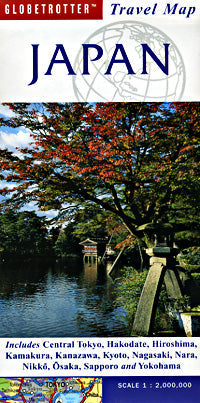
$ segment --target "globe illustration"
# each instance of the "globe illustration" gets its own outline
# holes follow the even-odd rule
[[[73,85],[75,96],[78,101],[97,101],[101,102],[114,101],[120,102],[125,101],[145,102],[152,101],[158,101],[162,102],[167,101],[181,100],[183,94],[185,82],[185,69],[182,57],[177,47],[167,35],[158,29],[148,24],[140,22],[130,22],[124,21],[107,25],[96,31],[83,43],[88,44],[97,44],[103,49],[103,56],[99,60],[91,61],[97,57],[97,50],[93,48],[89,49],[89,60],[88,64],[89,74],[83,75],[83,53],[81,48],[77,55],[74,66],[76,74],[73,78]],[[169,74],[166,76],[151,57],[147,55],[147,74],[141,74],[142,70],[142,48],[141,44],[147,44],[164,66],[165,60],[164,48],[163,43],[170,43],[169,60]],[[122,44],[128,56],[130,62],[135,74],[128,74],[126,63],[114,63],[112,69],[112,74],[104,75],[112,57],[116,44]],[[117,55],[118,60],[123,56]]]

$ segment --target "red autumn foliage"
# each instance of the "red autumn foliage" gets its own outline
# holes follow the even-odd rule
[[[31,200],[36,201],[41,209],[55,208],[61,211],[70,206],[81,206],[81,202],[95,203],[118,216],[131,233],[135,235],[138,226],[150,221],[168,220],[168,214],[179,196],[194,201],[199,181],[199,151],[200,107],[198,103],[175,103],[171,104],[149,103],[100,103],[93,105],[79,103],[71,104],[44,104],[35,105],[23,104],[9,104],[10,108],[16,113],[15,117],[10,119],[1,119],[1,124],[16,128],[24,126],[31,131],[32,145],[23,149],[18,149],[17,155],[5,150],[0,150],[0,161],[5,180],[17,183],[13,191],[7,190],[13,196],[6,202],[13,203],[19,207],[24,203]]]

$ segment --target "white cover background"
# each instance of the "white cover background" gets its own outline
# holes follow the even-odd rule
[[[116,23],[117,21],[142,22],[149,24],[157,28],[170,37],[181,53],[185,65],[186,73],[186,81],[185,90],[181,100],[186,101],[196,101],[200,100],[200,80],[199,76],[200,56],[200,4],[197,2],[189,2],[185,0],[179,3],[178,10],[184,6],[190,7],[195,6],[197,11],[187,19],[185,15],[178,14],[172,15],[162,15],[168,1],[158,1],[156,15],[124,15],[119,16],[115,15],[110,15],[112,10],[111,5],[113,0],[106,0],[104,3],[104,17],[103,21],[1,21],[0,28],[0,75],[1,79],[0,98],[0,102],[7,101],[11,102],[22,101],[50,101],[54,102],[58,101],[78,101],[73,89],[72,80],[72,76],[67,75],[66,65],[54,65],[51,76],[44,76],[55,50],[55,44],[63,44],[73,67],[76,56],[85,40],[96,31],[107,24]],[[32,79],[32,48],[31,44],[40,44],[39,49],[39,78],[36,84],[28,86]],[[148,1],[144,0],[122,0],[121,5],[126,6],[152,7],[155,3],[151,0]],[[94,99],[90,99],[90,101],[99,101],[98,96]],[[169,2],[171,8],[176,2]],[[103,91],[110,91],[105,87]]]

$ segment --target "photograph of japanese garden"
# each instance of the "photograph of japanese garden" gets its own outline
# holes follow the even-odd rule
[[[0,310],[1,314],[0,337],[126,337],[149,336],[153,337],[200,336],[200,194],[200,103],[135,103],[16,103],[0,105],[0,163],[1,167],[0,202]]]

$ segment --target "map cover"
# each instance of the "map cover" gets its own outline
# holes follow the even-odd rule
[[[0,403],[43,403],[127,403],[138,402],[147,403],[200,402],[200,239],[199,206],[200,82],[199,77],[200,5],[186,0],[180,2],[133,0],[78,0],[70,2],[52,0],[0,0],[0,167],[0,279]]]

